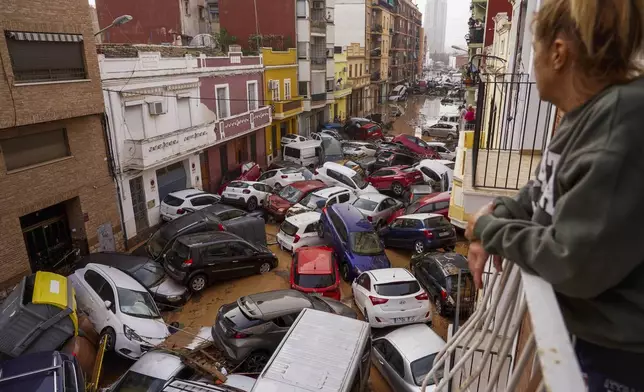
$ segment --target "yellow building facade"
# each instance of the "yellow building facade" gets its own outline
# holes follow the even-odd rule
[[[348,116],[347,98],[353,90],[348,82],[348,64],[347,53],[343,48],[342,53],[335,53],[334,56],[335,69],[334,76],[334,98],[335,102],[331,109],[330,117],[333,119],[338,118],[343,122]]]
[[[367,61],[365,48],[356,43],[351,43],[347,49],[348,75],[348,79],[352,89],[351,93],[348,100],[348,112],[350,116],[361,116],[367,114],[370,97],[369,91],[370,75],[367,71]]]
[[[297,51],[294,47],[284,51],[277,51],[270,48],[262,48],[263,63],[265,67],[264,76],[264,101],[271,105],[273,122],[266,128],[266,155],[269,162],[278,157],[281,149],[281,139],[285,134],[297,134],[297,115],[303,112],[302,97],[298,94],[297,64]]]

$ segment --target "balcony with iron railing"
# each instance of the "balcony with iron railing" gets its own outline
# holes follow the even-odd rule
[[[433,385],[433,392],[464,391],[487,391],[529,392],[538,391],[567,392],[580,392],[586,390],[580,369],[552,286],[543,280],[522,270],[511,262],[506,260],[501,273],[494,271],[489,260],[487,265],[483,290],[479,294],[475,311],[463,325],[454,332],[451,325],[447,343],[435,358],[433,367],[424,380],[421,391],[429,391],[428,385]],[[457,298],[457,308],[461,299]]]
[[[311,33],[318,34],[326,34],[327,18],[325,14],[325,9],[312,9],[311,12],[310,23]]]
[[[374,35],[381,35],[383,32],[383,28],[381,24],[373,24],[371,28],[371,34]]]
[[[465,36],[466,41],[470,47],[482,46],[484,39],[484,34],[485,30],[483,26],[479,27],[470,28],[469,34]]]
[[[272,104],[272,112],[273,118],[279,120],[293,116],[298,114],[302,112],[303,108],[302,104],[303,98],[301,97],[292,97],[291,99],[280,101],[274,101]]]

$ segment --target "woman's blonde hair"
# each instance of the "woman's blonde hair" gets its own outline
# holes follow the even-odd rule
[[[642,50],[644,31],[644,0],[545,0],[543,5],[535,16],[535,38],[549,46],[560,35],[571,43],[578,68],[588,76],[612,82],[621,82],[629,80],[641,74],[644,57]]]

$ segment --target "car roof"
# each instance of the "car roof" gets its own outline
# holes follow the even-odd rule
[[[362,127],[369,129],[370,128],[377,127],[380,125],[373,123],[370,123],[362,125]]]
[[[241,180],[233,180],[235,181],[231,181],[227,186],[229,186],[233,183],[242,183],[250,185],[259,184],[265,184],[262,182],[255,181]]]
[[[182,244],[188,246],[204,244],[208,244],[225,241],[242,240],[242,238],[232,233],[223,231],[208,231],[210,232],[201,233],[189,234],[178,237],[177,241]]]
[[[299,190],[304,192],[308,192],[312,190],[324,187],[326,187],[325,183],[319,180],[304,180],[302,181],[297,181],[290,184],[290,186],[291,186]]]
[[[417,213],[419,214],[414,214],[404,215],[397,218],[410,219],[423,220],[431,218],[441,217],[444,215],[429,213]]]
[[[297,270],[298,274],[313,275],[327,275],[333,273],[333,257],[332,259],[333,249],[329,247],[307,247],[301,248],[297,251]]]
[[[285,147],[292,148],[301,149],[314,147],[318,147],[322,144],[321,140],[304,140],[306,141],[293,142],[286,145]]]
[[[130,367],[129,371],[164,380],[168,380],[169,379],[180,370],[185,367],[180,357],[163,351],[151,351],[146,353],[142,356]]]
[[[138,256],[127,253],[113,252],[98,252],[96,253],[91,253],[81,258],[75,265],[77,268],[82,268],[91,263],[106,265],[121,269],[130,270],[135,270],[144,264],[149,262],[153,262],[153,260],[144,256]]]
[[[356,172],[352,169],[342,165],[335,162],[328,162],[324,163],[323,167],[327,169],[331,169],[342,174],[350,177],[356,174]]]
[[[431,193],[429,194],[436,193],[433,190],[432,186],[428,185],[413,185],[409,187],[410,191],[410,192],[415,193],[413,192],[420,193]]]
[[[374,231],[373,226],[355,206],[345,203],[331,205],[333,206],[329,207],[340,216],[347,228],[349,232],[367,232]]]
[[[435,161],[436,162],[444,165],[451,164],[449,165],[454,164],[454,162],[449,160],[437,159],[433,161]]]
[[[286,218],[286,220],[293,224],[297,226],[303,225],[307,225],[311,223],[319,221],[321,214],[318,212],[311,211],[291,216]]]
[[[312,303],[309,297],[305,294],[295,290],[285,289],[252,294],[241,298],[246,298],[251,304],[259,314],[252,314],[253,317],[259,316],[265,319],[270,318],[277,317],[285,314],[289,314],[302,309],[311,307]]]
[[[416,360],[438,352],[446,345],[445,341],[428,326],[425,324],[412,324],[395,329],[385,335],[384,338],[391,342],[406,359],[410,363]]]
[[[390,198],[392,197],[379,193],[367,193],[362,195],[361,196],[360,194],[359,199],[363,199],[376,202],[379,203],[386,199]]]
[[[344,192],[350,192],[347,188],[338,186],[333,186],[331,187],[325,188],[318,190],[317,189],[314,193],[315,195],[320,197],[327,198],[337,193]]]
[[[446,167],[444,163],[436,162],[436,160],[426,159],[422,159],[418,164],[418,166],[422,167],[423,166],[427,167],[432,170],[438,172],[439,175],[445,173],[450,172],[448,171],[453,170]]]
[[[448,192],[433,193],[423,197],[418,200],[418,202],[422,205],[434,202],[450,200],[450,198],[451,192],[447,191]]]
[[[181,199],[185,199],[199,195],[206,194],[206,192],[197,189],[191,188],[187,189],[186,189],[173,192],[169,193],[170,196],[176,197]]]
[[[405,281],[415,281],[416,279],[407,269],[403,268],[386,268],[382,269],[378,269],[367,271],[373,278],[372,284],[382,284]]]
[[[116,268],[107,265],[90,263],[86,268],[94,269],[102,272],[104,276],[108,277],[116,287],[136,291],[143,292],[147,292],[147,289],[141,284],[129,275],[126,273]]]
[[[447,144],[443,142],[427,141],[426,140],[426,144],[430,146],[440,146],[445,147],[446,145]]]
[[[432,260],[439,264],[443,269],[444,273],[448,276],[453,275],[457,275],[459,270],[467,270],[469,269],[467,260],[464,256],[454,252],[445,253],[439,252],[430,253],[423,256],[423,259],[427,258]]]

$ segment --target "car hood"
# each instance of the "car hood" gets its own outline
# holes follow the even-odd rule
[[[275,206],[277,208],[288,208],[292,206],[294,204],[292,204],[278,195],[270,195],[268,199],[268,202],[271,206]]]
[[[143,340],[152,344],[153,345],[158,345],[170,335],[169,331],[166,325],[164,324],[163,319],[151,319],[135,317],[121,313],[120,317],[123,323],[134,330]],[[115,331],[118,333],[123,333],[122,329],[121,331]]]
[[[390,268],[391,264],[389,260],[385,254],[378,255],[374,256],[356,255],[354,254],[352,259],[354,267],[356,267],[362,272],[369,270],[386,268]]]
[[[297,203],[289,209],[289,213],[291,216],[303,213],[312,211],[312,210],[305,206],[299,203]]]
[[[187,290],[187,288],[181,285],[172,279],[167,276],[165,276],[162,281],[158,284],[149,288],[149,289],[153,294],[157,294],[168,297],[169,296],[180,296],[184,294]]]
[[[336,314],[355,319],[357,319],[357,315],[355,311],[351,308],[339,301],[326,297],[318,297],[333,309]]]
[[[369,184],[368,186],[363,189],[360,190],[361,195],[362,194],[369,193],[379,193],[379,192],[373,185]]]

